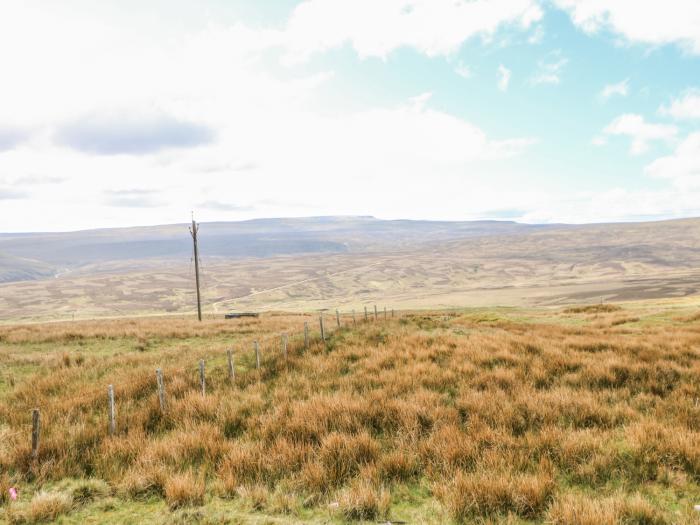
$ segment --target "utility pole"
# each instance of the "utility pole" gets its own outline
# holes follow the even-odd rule
[[[202,319],[200,289],[199,266],[198,245],[197,240],[198,226],[194,219],[193,214],[192,215],[192,225],[190,228],[190,232],[193,239],[194,252],[195,272],[196,283],[197,305],[198,320],[201,321]]]

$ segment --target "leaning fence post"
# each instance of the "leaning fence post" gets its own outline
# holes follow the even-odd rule
[[[256,364],[256,368],[259,369],[260,369],[260,355],[259,344],[257,340],[254,343],[255,348]]]
[[[205,379],[205,363],[203,359],[202,358],[199,362],[199,369],[200,381],[202,396],[205,396],[206,392]]]
[[[336,316],[337,328],[339,328],[341,327],[340,318],[339,312],[337,308],[336,310]]]
[[[288,337],[286,333],[285,332],[282,336],[282,344],[283,354],[285,362],[287,361],[288,355]]]
[[[113,385],[109,384],[108,387],[109,419],[109,435],[112,436],[116,433],[115,409],[115,402]]]
[[[304,323],[304,344],[305,350],[309,350],[309,328],[308,323],[306,320]]]
[[[32,409],[32,436],[31,434],[32,441],[32,458],[36,458],[38,456],[38,452],[40,435],[40,412],[38,408]]]
[[[378,319],[377,305],[375,303],[374,308],[374,320],[377,321]]]
[[[233,359],[233,354],[232,350],[227,350],[227,356],[228,368],[229,378],[232,384],[235,380],[235,371]]]
[[[164,413],[166,408],[166,401],[163,376],[162,370],[159,367],[156,371],[157,386],[158,392],[159,404],[161,413]]]
[[[364,314],[365,322],[369,321],[368,320],[368,313],[366,305],[364,308]]]
[[[319,317],[320,327],[321,338],[324,344],[325,344],[325,334],[324,327],[323,316],[322,313]]]

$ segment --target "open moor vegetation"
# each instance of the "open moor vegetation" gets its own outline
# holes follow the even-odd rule
[[[325,346],[314,331],[308,350],[301,335],[304,320],[316,329],[317,316],[269,314],[257,319],[194,321],[182,318],[136,319],[7,326],[0,328],[0,504],[7,523],[30,523],[60,519],[66,522],[254,523],[319,522],[392,519],[410,522],[546,523],[560,525],[696,523],[692,505],[700,501],[700,320],[691,309],[598,305],[553,311],[483,310],[402,313],[393,319],[353,323],[348,315],[330,334]],[[41,409],[42,427],[38,458],[31,455],[31,408]],[[115,387],[117,433],[108,434],[107,384]],[[155,368],[163,368],[167,405],[164,413],[159,409]],[[225,350],[235,349],[235,381],[229,379]],[[206,394],[200,392],[198,359],[206,362]],[[257,371],[252,341],[261,340],[262,366]],[[290,334],[287,360],[281,352],[281,333]],[[8,487],[18,487],[20,500],[9,502]]]

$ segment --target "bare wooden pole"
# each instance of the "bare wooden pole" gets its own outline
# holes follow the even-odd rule
[[[323,315],[321,315],[319,316],[320,328],[321,338],[324,344],[325,344],[325,332],[324,328]]]
[[[337,308],[336,310],[336,316],[337,328],[339,328],[341,327],[340,318],[339,312]]]
[[[109,435],[114,436],[116,432],[115,407],[115,402],[113,385],[110,384],[108,387],[108,392],[109,414]]]
[[[288,357],[288,337],[286,333],[285,332],[282,336],[282,346],[283,354],[285,362],[287,361]]]
[[[235,370],[234,365],[233,354],[232,350],[227,350],[227,356],[228,368],[229,378],[232,384],[235,382]]]
[[[374,308],[374,320],[377,321],[378,319],[377,305],[375,303]]]
[[[305,350],[309,350],[309,328],[308,323],[306,320],[304,323],[304,344]]]
[[[394,315],[394,310],[392,307],[391,313],[391,317],[394,318],[395,314]]]
[[[257,340],[254,342],[256,361],[256,369],[260,369],[261,362],[260,359],[260,355],[259,344]]]
[[[384,310],[384,320],[387,320],[387,309],[385,305]]]
[[[368,311],[366,305],[364,308],[364,314],[365,322],[369,321],[368,320]]]
[[[198,320],[202,321],[201,302],[200,289],[199,266],[198,246],[198,242],[197,238],[199,227],[192,217],[192,226],[190,227],[190,231],[193,241],[194,251],[195,273],[196,286],[197,306]]]
[[[158,392],[159,404],[161,413],[164,413],[166,409],[166,397],[162,370],[159,367],[156,371],[157,386]]]
[[[36,458],[38,454],[40,435],[40,412],[38,408],[32,409],[32,450],[31,454],[32,458]]]
[[[353,326],[354,325],[356,325],[356,318],[355,311],[353,308],[352,313]]]
[[[205,374],[205,363],[203,359],[202,358],[199,362],[199,369],[200,381],[202,396],[206,396]]]

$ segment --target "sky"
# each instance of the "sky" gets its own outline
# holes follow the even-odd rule
[[[667,219],[700,215],[700,3],[696,0],[393,0],[191,0],[54,1],[0,0],[0,232],[55,231],[186,222],[192,210],[199,221],[326,215],[372,215],[383,219],[512,220],[530,223],[576,223]]]

